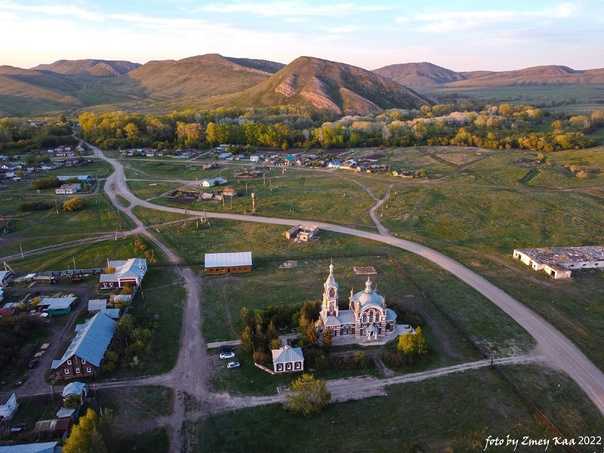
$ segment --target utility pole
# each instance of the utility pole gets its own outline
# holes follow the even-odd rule
[[[23,250],[22,243],[20,243],[20,247],[21,257],[24,258],[24,254]]]
[[[255,213],[256,211],[256,199],[255,194],[253,191],[251,195],[252,201],[252,212]]]

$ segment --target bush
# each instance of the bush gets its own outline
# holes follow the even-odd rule
[[[35,211],[41,211],[51,209],[53,205],[49,202],[43,201],[38,201],[36,202],[25,202],[20,205],[20,210],[24,212]]]
[[[62,183],[55,177],[42,177],[44,178],[39,178],[33,181],[32,182],[32,188],[37,189],[46,189],[55,188],[59,187]]]
[[[85,204],[82,198],[75,196],[77,197],[71,197],[66,200],[63,204],[63,210],[67,212],[73,212],[78,211],[84,208]]]
[[[304,373],[302,376],[293,381],[290,387],[290,392],[285,403],[285,407],[289,410],[296,413],[300,413],[306,416],[319,412],[331,401],[331,395],[326,387],[325,381],[320,380],[315,378],[312,374]]]

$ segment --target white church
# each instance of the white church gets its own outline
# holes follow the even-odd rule
[[[349,310],[340,310],[338,306],[339,286],[334,277],[334,267],[332,263],[329,268],[329,275],[324,284],[322,307],[317,325],[319,332],[331,331],[333,338],[346,336],[358,339],[358,342],[373,341],[379,340],[394,334],[397,328],[397,316],[394,311],[386,307],[385,300],[373,287],[373,283],[369,277],[364,290],[356,293],[351,290],[349,300]]]

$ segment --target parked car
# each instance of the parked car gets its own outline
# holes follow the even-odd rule
[[[230,359],[235,357],[235,353],[231,350],[224,350],[222,351],[221,351],[219,356],[221,360],[222,359]]]
[[[227,363],[227,369],[238,368],[240,367],[240,363],[237,361],[232,361]]]

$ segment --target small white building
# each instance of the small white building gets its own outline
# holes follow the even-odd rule
[[[589,269],[604,269],[604,247],[600,246],[585,246],[583,247],[557,247],[539,248],[515,249],[513,253],[513,257],[519,260],[536,271],[543,271],[555,279],[566,279],[571,278],[573,271]]]
[[[281,348],[272,350],[273,370],[276,373],[299,372],[303,371],[304,367],[304,358],[302,349],[298,347],[293,347],[286,345]]]
[[[82,187],[83,186],[79,183],[74,183],[70,184],[64,184],[59,187],[60,188],[55,189],[55,193],[58,195],[70,195],[75,194],[81,191]]]

